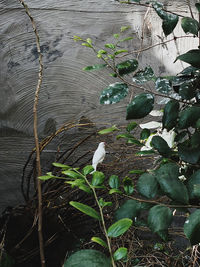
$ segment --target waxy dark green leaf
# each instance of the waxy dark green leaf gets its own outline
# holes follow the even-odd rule
[[[185,33],[189,33],[193,34],[197,36],[198,35],[199,27],[199,22],[196,20],[190,17],[185,17],[181,19],[181,24],[182,28]]]
[[[182,143],[178,145],[178,154],[181,160],[182,160],[188,163],[193,164],[197,164],[200,158],[200,147],[195,147],[189,146],[184,143]]]
[[[162,120],[163,128],[165,128],[169,131],[170,130],[174,127],[176,126],[177,120],[179,113],[179,102],[174,100],[170,100],[165,106],[164,108],[164,112]]]
[[[115,212],[115,220],[119,220],[125,218],[133,219],[139,215],[141,207],[141,203],[135,200],[129,199],[130,200],[126,200]]]
[[[179,129],[182,129],[187,128],[191,126],[195,126],[196,122],[200,117],[200,107],[198,106],[192,106],[190,107],[189,107],[180,112],[178,124]]]
[[[158,77],[155,82],[155,89],[160,92],[167,95],[167,93],[168,95],[170,91],[172,91],[171,83],[170,80],[162,77]]]
[[[198,209],[189,216],[186,220],[184,226],[184,232],[188,239],[189,239],[192,246],[197,244],[200,243],[200,210]]]
[[[123,218],[125,219],[122,219],[116,222],[109,227],[107,233],[109,237],[113,237],[114,238],[120,236],[124,233],[130,228],[132,224],[132,220],[127,218]]]
[[[151,67],[146,67],[144,70],[140,70],[136,72],[132,79],[133,81],[134,82],[138,84],[142,84],[151,80],[154,80],[155,78],[154,72],[153,71]]]
[[[131,60],[127,60],[116,65],[116,68],[119,74],[120,75],[122,76],[130,73],[135,71],[138,67],[138,61],[135,59],[129,59]]]
[[[151,133],[149,129],[144,128],[144,130],[143,128],[140,134],[140,138],[141,140],[145,140],[149,137]]]
[[[200,49],[192,49],[194,50],[190,50],[186,53],[181,55],[176,58],[175,63],[178,59],[179,60],[183,61],[189,64],[194,67],[199,68],[200,68]]]
[[[115,261],[116,261],[126,258],[127,254],[127,248],[123,247],[118,248],[115,252],[114,251],[113,257]]]
[[[101,92],[100,100],[100,104],[112,104],[116,103],[120,101],[126,97],[128,93],[128,85],[124,83],[121,83],[117,82],[113,84],[111,84]]]
[[[79,210],[85,214],[98,220],[101,220],[101,217],[99,213],[91,207],[87,205],[80,203],[81,202],[70,201],[69,204],[75,208]]]
[[[198,170],[194,173],[193,173],[191,177],[190,176],[188,180],[187,181],[187,185],[186,183],[188,190],[189,194],[189,198],[192,199],[198,198],[199,200],[200,196],[200,170]]]
[[[105,174],[104,176],[103,172],[96,171],[91,175],[93,175],[92,180],[92,184],[93,186],[97,186],[102,185],[105,179]]]
[[[150,209],[148,217],[148,224],[150,228],[153,232],[158,234],[164,241],[167,241],[168,235],[168,228],[170,225],[172,221],[173,216],[172,212],[168,207],[159,205],[156,205]]]
[[[139,119],[144,117],[150,113],[153,109],[154,105],[154,97],[152,94],[146,93],[142,93],[142,94],[135,96],[131,103],[127,106],[127,112],[126,119]]]
[[[200,13],[200,3],[195,3],[195,7],[196,7],[199,13]]]
[[[170,147],[169,147],[167,142],[160,136],[153,136],[151,143],[151,146],[159,152],[159,154],[163,156],[164,157],[170,157],[171,153],[171,151]]]
[[[158,192],[159,186],[159,185],[154,175],[153,175],[149,173],[143,173],[139,178],[137,184],[137,191],[143,196],[149,199],[155,198]]]

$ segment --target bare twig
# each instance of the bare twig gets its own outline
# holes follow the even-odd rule
[[[30,12],[28,7],[23,0],[19,0],[25,9],[26,12],[31,21],[34,32],[35,33],[37,50],[39,57],[39,68],[38,81],[35,93],[34,105],[33,109],[34,121],[34,134],[36,149],[36,160],[37,172],[37,176],[41,176],[41,170],[40,153],[40,149],[38,137],[37,120],[37,110],[39,95],[40,90],[42,82],[43,68],[42,56],[40,48],[40,42],[36,24]],[[45,262],[44,247],[42,229],[42,199],[41,180],[37,178],[37,183],[38,203],[38,230],[39,244],[41,263],[41,267],[45,267]]]
[[[187,0],[187,2],[190,12],[192,18],[194,19],[194,17],[191,6],[190,0]]]

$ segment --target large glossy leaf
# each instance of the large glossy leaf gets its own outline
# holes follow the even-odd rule
[[[92,165],[88,165],[84,167],[83,170],[82,170],[84,175],[87,175],[93,171],[94,169]]]
[[[126,258],[127,254],[127,248],[123,247],[121,247],[117,249],[114,253],[113,257],[115,261],[122,260],[120,259]]]
[[[168,233],[168,228],[170,225],[172,221],[173,215],[171,210],[167,207],[159,205],[156,205],[150,209],[148,217],[148,225],[153,232],[158,234],[164,241],[167,241]]]
[[[153,71],[151,67],[147,67],[143,70],[140,70],[136,72],[132,79],[133,81],[134,82],[138,84],[142,84],[151,80],[155,79],[155,76]]]
[[[117,83],[111,84],[101,92],[100,100],[100,104],[112,104],[116,103],[120,101],[126,97],[128,93],[128,88],[127,84],[123,83],[115,82]]]
[[[182,84],[181,83],[179,90],[179,94],[182,98],[183,99],[189,100],[195,97],[196,96],[196,92],[195,88],[196,90],[194,83],[192,82],[186,82]]]
[[[163,21],[162,26],[164,33],[166,36],[173,32],[173,31],[176,26],[178,22],[178,16],[173,14],[167,13],[167,12],[163,10],[163,4],[162,4],[158,2],[154,1],[153,4],[153,8],[154,8],[156,12],[160,17]]]
[[[185,33],[191,33],[197,36],[198,34],[199,29],[199,25],[198,21],[190,17],[184,17],[183,19],[182,17],[181,23],[182,29],[183,29]]]
[[[99,70],[107,66],[107,64],[95,64],[95,65],[84,67],[83,70],[88,71]]]
[[[137,189],[140,194],[145,197],[151,199],[151,198],[155,198],[158,192],[159,186],[159,185],[154,175],[153,175],[149,173],[143,173],[139,178],[137,184]]]
[[[109,237],[114,237],[112,238],[120,236],[124,233],[130,228],[132,224],[132,220],[127,218],[123,218],[125,219],[122,219],[116,222],[109,227],[107,233]]]
[[[196,124],[196,122],[200,117],[200,107],[198,106],[193,106],[189,107],[180,112],[178,124],[179,129],[182,129],[187,128]]]
[[[179,114],[179,102],[174,100],[170,100],[165,106],[164,108],[164,112],[162,120],[163,128],[165,128],[169,131],[170,130],[176,125],[178,116]]]
[[[184,204],[188,204],[189,198],[187,189],[183,182],[179,180],[179,168],[176,164],[172,163],[168,163],[164,165],[163,165],[158,169],[156,170],[155,175],[158,182],[159,183],[162,190],[167,196],[171,198],[171,199]]]
[[[95,210],[91,207],[87,205],[80,203],[81,202],[70,201],[69,204],[79,210],[85,214],[98,220],[101,220],[100,214]]]
[[[171,83],[170,80],[162,77],[158,77],[155,82],[155,89],[160,92],[164,94],[169,94],[170,91],[172,91]]]
[[[190,50],[186,53],[181,55],[176,58],[175,63],[178,60],[180,60],[185,62],[193,66],[193,67],[200,68],[200,49],[192,49],[194,50]]]
[[[192,199],[198,198],[199,200],[200,196],[200,170],[198,170],[188,179],[187,184],[187,186],[189,194],[189,198]]]
[[[160,136],[153,136],[151,143],[151,146],[159,152],[159,154],[165,157],[169,157],[171,153],[171,151],[170,147],[169,147],[167,142]]]
[[[125,218],[133,219],[138,216],[141,207],[141,203],[135,200],[128,199],[130,200],[127,200],[116,210],[115,215],[115,219],[118,220]]]
[[[151,94],[147,93],[143,93],[134,97],[134,98],[131,103],[127,106],[127,112],[126,119],[137,119],[142,118],[149,114],[153,109],[154,105],[154,96]]]
[[[120,75],[122,76],[130,73],[135,71],[138,67],[138,61],[135,59],[129,59],[131,60],[127,60],[116,65],[116,68],[119,74]]]
[[[106,267],[110,267],[112,266],[109,258],[108,258],[101,252],[96,250],[90,249],[83,249],[85,250],[80,250],[74,253],[65,261],[64,266],[65,267],[79,267],[77,266],[84,267],[102,267],[102,266]]]
[[[184,161],[185,162],[192,164],[196,164],[199,161],[200,157],[200,147],[195,147],[189,146],[184,143],[178,145],[178,152],[180,159]]]
[[[184,232],[188,239],[189,239],[192,246],[197,244],[200,243],[200,210],[198,209],[190,215],[188,219],[186,219],[184,226]]]

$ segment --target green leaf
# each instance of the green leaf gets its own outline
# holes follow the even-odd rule
[[[81,202],[70,201],[69,204],[79,210],[85,214],[98,220],[101,220],[101,217],[99,213],[91,207],[87,205],[80,203]]]
[[[168,228],[170,225],[172,221],[173,215],[171,210],[167,207],[159,205],[156,205],[150,209],[148,217],[148,224],[150,228],[153,232],[158,234],[164,241],[167,241],[168,235]]]
[[[180,159],[188,163],[193,164],[197,164],[200,158],[200,147],[194,147],[188,146],[184,143],[178,145],[178,154],[180,158]]]
[[[108,247],[105,241],[104,242],[101,238],[97,237],[92,237],[91,240],[92,241],[100,245],[105,248],[109,248]]]
[[[127,125],[126,130],[129,134],[133,129],[135,129],[136,128],[138,124],[135,122],[131,122]]]
[[[189,128],[191,126],[195,126],[196,122],[200,117],[200,107],[198,106],[190,106],[192,107],[187,107],[187,108],[180,112],[178,124],[179,129]]]
[[[106,46],[104,47],[108,48],[112,49],[112,50],[116,48],[116,46],[114,44],[110,43],[104,45]]]
[[[131,178],[127,177],[126,176],[123,180],[123,182],[124,190],[127,195],[131,195],[133,193],[134,189],[133,183]]]
[[[107,232],[108,236],[113,238],[116,237],[120,236],[126,232],[131,226],[132,224],[132,220],[127,218],[123,218],[125,219],[122,219],[116,222],[109,227]]]
[[[112,202],[105,202],[102,197],[101,199],[100,197],[99,202],[99,203],[102,208],[108,206],[112,206]]]
[[[120,185],[119,177],[115,175],[111,175],[109,178],[109,186],[114,189],[118,189]]]
[[[123,259],[127,257],[127,248],[123,247],[118,248],[115,252],[114,251],[113,257],[115,261],[117,261]]]
[[[92,45],[88,43],[82,43],[82,46],[86,46],[87,47],[92,48]]]
[[[96,171],[92,174],[93,176],[92,181],[92,185],[95,186],[97,186],[102,185],[105,179],[105,174],[104,176],[103,172]]]
[[[98,54],[102,55],[103,54],[107,54],[107,51],[106,51],[102,49],[98,51]]]
[[[185,33],[189,33],[193,34],[197,36],[198,34],[199,29],[199,25],[198,21],[190,17],[185,17],[181,19],[181,24],[182,28]]]
[[[94,169],[92,165],[88,165],[84,167],[82,171],[85,176],[92,172]]]
[[[164,94],[168,95],[171,90],[172,92],[171,82],[167,79],[162,77],[158,77],[155,82],[155,89],[160,92]]]
[[[94,64],[96,65],[88,66],[83,68],[84,71],[88,71],[99,70],[106,67],[108,65],[106,64]]]
[[[115,194],[113,193],[121,194],[123,194],[121,193],[123,192],[118,189],[112,188],[114,189],[109,190],[109,194]]]
[[[200,183],[200,170],[198,170],[194,173],[193,173],[191,177],[187,180],[187,184],[186,185],[188,189],[189,197],[191,199],[200,198],[200,189],[199,191]]]
[[[127,52],[129,51],[126,49],[122,49],[118,50],[114,53],[116,55]]]
[[[142,93],[136,96],[135,96],[131,103],[127,106],[127,112],[126,119],[139,119],[144,117],[150,113],[153,109],[154,105],[154,97],[152,94],[146,93]]]
[[[195,97],[196,95],[196,89],[193,82],[186,82],[182,84],[181,83],[179,90],[179,92],[178,92],[182,99],[190,100],[191,99]]]
[[[128,172],[131,174],[142,174],[146,172],[143,170],[132,170]]]
[[[144,128],[141,132],[140,134],[140,138],[141,140],[145,140],[149,137],[151,133],[149,129]]]
[[[187,134],[187,131],[183,131],[179,133],[178,133],[175,137],[174,141],[176,142],[180,142],[179,143],[183,140],[183,138],[187,136],[188,132]]]
[[[80,250],[74,253],[65,261],[64,266],[65,267],[78,267],[76,266],[85,267],[112,267],[112,265],[109,258],[108,258],[101,252],[96,250],[90,249],[83,249],[85,250]]]
[[[175,127],[177,123],[177,119],[179,114],[179,102],[174,100],[170,100],[165,106],[164,108],[164,112],[162,120],[163,128],[166,128],[167,130],[168,131]]]
[[[127,38],[120,39],[119,42],[121,42],[128,41],[133,39],[133,37],[125,37]]]
[[[118,39],[120,35],[121,34],[113,34],[114,38]]]
[[[140,70],[136,72],[132,79],[133,81],[134,82],[138,84],[142,84],[151,80],[154,80],[155,78],[154,72],[153,71],[151,67],[145,67],[145,69],[144,70]]]
[[[130,73],[135,71],[138,67],[138,61],[135,59],[129,59],[131,60],[127,60],[116,65],[116,68],[119,74],[120,75],[122,76]]]
[[[114,214],[115,220],[119,220],[125,218],[133,219],[139,215],[141,208],[141,203],[135,200],[129,199],[130,200],[126,200],[115,212],[115,216]]]
[[[55,162],[51,164],[55,167],[58,167],[64,169],[70,169],[71,167],[67,165]]]
[[[200,241],[200,210],[198,209],[189,216],[188,219],[186,219],[184,226],[184,232],[188,239],[189,239],[192,246],[198,244]]]
[[[123,26],[120,28],[120,32],[123,32],[131,28],[130,26]]]
[[[160,136],[153,136],[151,143],[151,146],[159,152],[159,154],[163,156],[164,157],[169,157],[171,155],[171,151],[170,147],[169,147],[167,142]]]
[[[39,179],[44,181],[54,178],[54,176],[50,175],[43,175],[45,176],[40,176],[38,177]]]
[[[149,199],[155,198],[157,195],[159,188],[158,182],[157,181],[154,175],[147,173],[143,173],[138,180],[137,185],[137,189],[140,194],[145,197]]]
[[[200,49],[192,49],[194,50],[190,50],[186,53],[181,55],[176,58],[175,63],[178,59],[179,60],[183,61],[189,64],[194,67],[199,68],[200,68]]]
[[[145,151],[140,151],[134,154],[137,155],[144,155],[155,154],[155,151],[153,150],[143,150]]]
[[[168,163],[163,165],[158,169],[156,170],[155,175],[156,178],[163,192],[169,197],[173,200],[174,200],[180,203],[187,204],[188,204],[189,199],[187,189],[183,182],[179,180],[179,168],[176,164],[172,163]]]
[[[200,3],[195,3],[195,7],[196,7],[199,13],[200,13]]]
[[[119,102],[123,99],[128,95],[128,85],[124,83],[121,83],[117,82],[113,84],[111,84],[101,92],[100,100],[100,104],[113,104]]]
[[[168,13],[163,10],[163,4],[160,3],[155,1],[153,4],[153,8],[154,8],[156,12],[160,17],[163,21],[162,26],[164,33],[166,36],[173,32],[173,31],[176,26],[178,22],[178,16],[173,14]]]
[[[68,170],[62,171],[63,175],[64,173],[65,175],[70,177],[71,178],[75,179],[80,178],[84,178],[82,176],[74,171]]]
[[[110,133],[114,131],[118,131],[119,129],[115,126],[117,125],[113,125],[113,126],[102,130],[98,131],[98,134],[102,134],[101,135]]]
[[[81,37],[77,36],[73,36],[73,40],[76,42],[77,41],[83,41],[83,39]]]
[[[129,139],[130,138],[134,138],[134,136],[132,134],[128,133],[123,133],[125,134],[120,134],[116,136],[116,138],[117,140],[123,138]]]
[[[91,46],[92,42],[91,38],[87,38],[86,40],[88,44],[89,43]]]

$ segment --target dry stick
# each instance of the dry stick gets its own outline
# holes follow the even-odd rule
[[[37,122],[37,110],[39,95],[40,90],[42,82],[43,67],[41,50],[40,49],[40,44],[39,37],[35,22],[29,10],[27,5],[25,4],[23,0],[19,0],[25,9],[26,12],[31,21],[34,32],[35,33],[37,50],[39,57],[39,68],[38,81],[35,93],[34,105],[33,109],[34,121],[34,134],[36,149],[36,160],[37,172],[37,176],[41,176],[41,170],[40,153],[40,149],[38,137]],[[42,199],[41,180],[37,178],[38,208],[38,227],[39,247],[40,252],[41,266],[45,267],[45,262],[44,247],[42,229]]]
[[[190,0],[187,0],[187,2],[190,12],[192,18],[194,19],[194,17],[191,6]]]

